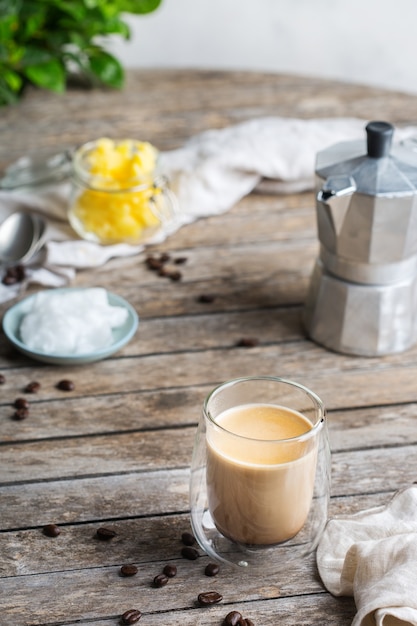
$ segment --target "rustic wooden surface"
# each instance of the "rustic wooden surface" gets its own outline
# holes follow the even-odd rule
[[[7,379],[0,389],[0,623],[21,626],[83,625],[108,626],[119,625],[121,613],[133,607],[142,610],[142,626],[219,624],[232,608],[251,618],[256,626],[297,625],[301,624],[347,626],[356,612],[351,598],[333,598],[322,587],[312,559],[274,580],[243,578],[222,570],[214,580],[203,575],[206,556],[193,563],[180,558],[180,534],[188,528],[188,473],[196,423],[205,394],[214,384],[237,376],[261,373],[296,379],[315,390],[327,404],[332,448],[332,515],[348,513],[386,502],[396,490],[416,480],[417,348],[384,358],[350,357],[332,353],[306,339],[301,322],[302,306],[317,246],[313,195],[309,193],[287,196],[250,195],[223,216],[203,220],[183,228],[155,250],[187,257],[181,282],[171,282],[146,269],[144,255],[110,262],[101,268],[78,273],[74,285],[105,287],[128,299],[140,314],[140,328],[130,344],[112,358],[89,366],[57,367],[38,364],[16,353],[1,335],[0,371]],[[363,87],[297,77],[242,73],[174,71],[131,72],[124,92],[71,90],[62,96],[32,91],[21,103],[0,112],[0,168],[24,154],[64,148],[104,135],[147,139],[162,149],[175,147],[197,132],[264,115],[311,117],[352,116],[386,120],[401,124],[417,124],[417,97]],[[13,402],[32,379],[42,382],[41,392],[32,397],[30,416],[21,422],[11,420]],[[178,575],[165,587],[155,590],[150,582],[168,561],[178,564]],[[223,603],[209,609],[197,608],[195,601],[199,592],[215,588],[224,595]],[[114,527],[118,535],[109,543],[94,540],[95,529],[103,525]],[[41,533],[46,523],[59,524],[63,533],[52,540]],[[123,563],[136,563],[139,573],[130,579],[118,576]],[[77,387],[70,393],[59,392],[54,385],[62,378],[71,378]],[[244,349],[235,345],[243,337],[256,337],[260,345]],[[204,304],[197,301],[200,294],[213,294],[214,302]]]

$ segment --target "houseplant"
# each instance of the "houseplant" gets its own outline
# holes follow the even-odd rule
[[[92,84],[99,84],[119,88],[123,85],[124,71],[119,61],[102,46],[101,42],[112,34],[128,39],[130,35],[129,25],[123,19],[124,14],[141,14],[153,12],[160,4],[162,0],[0,0],[0,105],[7,105],[21,98],[26,83],[57,92],[63,92],[70,77],[74,75],[86,79]]]

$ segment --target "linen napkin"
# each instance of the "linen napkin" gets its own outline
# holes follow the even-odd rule
[[[321,578],[328,591],[337,596],[345,595],[354,597],[357,610],[352,626],[417,626],[417,484],[398,491],[387,505],[370,509],[348,517],[330,520],[327,525],[317,551],[317,564]]]
[[[183,225],[200,218],[218,214],[226,211],[247,194],[255,190],[270,193],[284,193],[310,190],[314,185],[314,167],[316,152],[342,140],[364,139],[366,121],[355,118],[336,118],[304,120],[292,118],[263,117],[221,129],[205,131],[192,138],[181,148],[160,154],[159,170],[169,178],[171,188],[176,194],[179,208],[177,218],[148,243],[159,243]],[[114,257],[139,254],[144,246],[114,245],[104,246],[80,240],[72,230],[65,217],[70,191],[70,181],[64,180],[55,184],[41,185],[30,189],[0,190],[0,221],[19,208],[34,211],[48,218],[45,249],[28,265],[26,283],[7,287],[0,283],[0,302],[13,298],[29,283],[34,282],[48,286],[62,286],[71,281],[77,270],[95,267]],[[410,127],[396,130],[396,139],[403,139],[417,134],[417,128]],[[23,158],[27,163],[28,158],[26,154]]]

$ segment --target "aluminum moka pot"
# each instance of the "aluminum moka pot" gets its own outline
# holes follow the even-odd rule
[[[412,142],[392,146],[394,127],[386,122],[372,121],[366,125],[366,140],[340,143],[318,153],[316,163],[316,210],[320,251],[314,267],[304,313],[306,329],[310,337],[318,343],[337,352],[368,356],[376,356],[399,352],[409,348],[417,339],[417,155]]]

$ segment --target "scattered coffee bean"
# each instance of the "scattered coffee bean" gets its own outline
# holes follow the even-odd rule
[[[237,341],[236,346],[239,347],[245,347],[250,348],[259,345],[259,340],[256,338],[248,337],[244,337]]]
[[[63,379],[56,384],[57,388],[63,391],[73,391],[75,388],[73,381],[67,379]]]
[[[145,262],[147,266],[150,270],[160,270],[170,259],[170,255],[167,253],[161,253],[159,257],[156,257],[152,255],[148,256],[145,260]]]
[[[211,577],[216,576],[219,572],[219,565],[215,563],[210,563],[206,565],[205,570],[205,575]]]
[[[43,534],[49,537],[57,537],[61,532],[60,528],[57,525],[53,524],[48,524],[43,527]]]
[[[125,612],[121,617],[121,623],[126,626],[137,623],[140,619],[142,614],[139,610],[134,609],[130,609]]]
[[[249,618],[245,618],[242,624],[242,626],[254,626],[254,622],[250,619]]]
[[[23,420],[27,418],[29,414],[29,409],[27,408],[25,408],[21,407],[23,408],[19,408],[14,412],[13,417],[14,420],[19,421]]]
[[[165,277],[167,277],[169,273],[169,270],[163,265],[162,264],[160,268],[158,271],[158,276]]]
[[[2,374],[0,374],[0,384],[4,384],[6,381],[6,379],[4,375]]]
[[[8,272],[6,272],[2,279],[2,283],[6,286],[9,286],[17,283],[18,281],[16,277]]]
[[[161,253],[159,257],[149,256],[144,260],[148,268],[153,271],[157,271],[159,276],[168,278],[173,281],[180,281],[182,278],[182,274],[178,271],[166,266],[169,261],[171,260],[171,256],[167,253]],[[173,260],[173,264],[182,264],[186,262],[186,257],[179,257]]]
[[[28,383],[25,388],[25,392],[30,393],[36,393],[40,390],[41,386],[41,384],[40,383],[36,381],[31,381],[33,382]]]
[[[172,281],[178,282],[179,281],[182,279],[182,275],[181,272],[177,271],[170,271],[168,274],[168,278]]]
[[[223,622],[223,626],[240,626],[242,618],[242,614],[240,612],[236,611],[231,611],[225,617]]]
[[[116,532],[113,530],[109,528],[105,527],[101,527],[97,529],[96,533],[96,537],[101,540],[106,541],[110,540],[116,536]]]
[[[183,532],[181,536],[181,540],[184,545],[187,546],[191,546],[195,544],[196,542],[196,540],[194,536],[189,532]]]
[[[25,268],[21,264],[13,267],[9,267],[6,271],[5,275],[3,276],[2,283],[8,286],[23,281],[26,276]]]
[[[199,558],[199,554],[197,550],[195,548],[188,546],[185,547],[181,549],[181,555],[185,558],[189,560],[195,560]]]
[[[187,261],[188,260],[187,257],[178,257],[174,259],[174,263],[178,265],[185,264]]]
[[[146,264],[149,269],[154,271],[159,270],[163,266],[163,262],[161,260],[151,256],[145,259]]]
[[[120,574],[125,577],[130,577],[136,575],[138,571],[138,568],[133,564],[126,564],[120,567]]]
[[[20,398],[16,398],[14,402],[14,407],[18,409],[23,409],[21,408],[28,409],[29,407],[29,403],[27,399],[19,397]]]
[[[163,572],[168,578],[172,578],[176,576],[177,572],[177,568],[175,565],[171,564],[168,564],[163,568]]]
[[[17,277],[19,282],[23,281],[26,277],[26,270],[24,266],[22,265],[18,265],[13,268],[14,273]]]
[[[215,300],[215,296],[212,294],[202,294],[198,296],[197,301],[201,303],[213,303]]]
[[[153,580],[153,582],[154,586],[159,588],[164,586],[168,583],[169,579],[165,574],[158,574]]]
[[[198,597],[198,603],[202,606],[209,606],[217,603],[222,601],[223,597],[222,595],[215,591],[207,591],[209,592],[204,592],[199,594]]]
[[[158,275],[162,277],[166,277],[173,281],[177,281],[181,280],[182,276],[181,272],[167,268],[163,265],[158,272]]]

